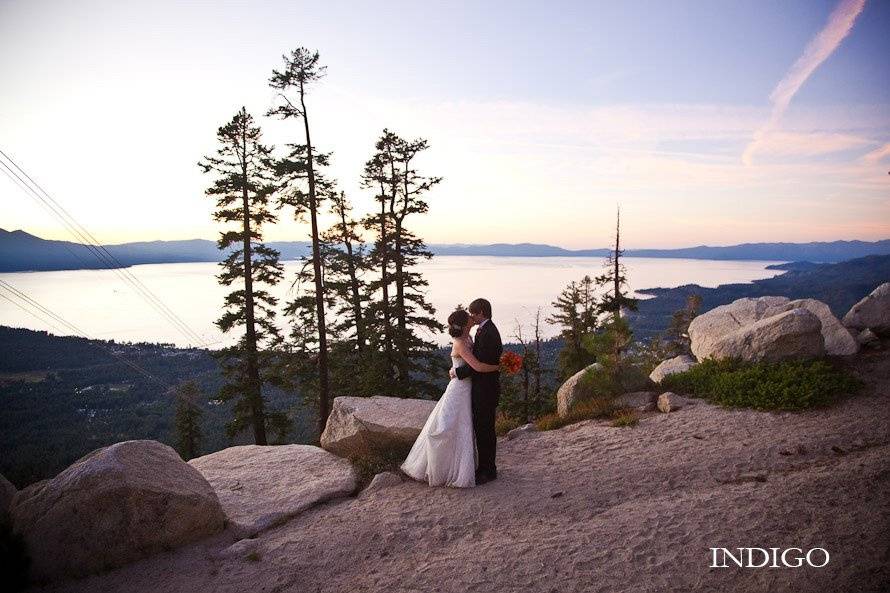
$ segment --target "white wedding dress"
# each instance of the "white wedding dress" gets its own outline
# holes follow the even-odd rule
[[[471,395],[471,378],[461,379],[453,378],[432,411],[401,468],[406,474],[419,481],[427,481],[430,486],[475,487],[475,473],[477,458],[472,420]],[[460,356],[451,356],[453,369],[466,364]]]

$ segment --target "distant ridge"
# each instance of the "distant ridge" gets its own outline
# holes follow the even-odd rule
[[[720,260],[756,260],[790,262],[834,263],[866,256],[890,254],[890,239],[875,242],[847,241],[797,243],[749,243],[731,246],[699,246],[675,249],[627,249],[624,254],[629,257],[677,258]],[[68,241],[46,240],[21,230],[9,231],[0,229],[0,272],[84,269],[99,269],[104,267],[85,245]],[[124,266],[153,263],[214,262],[224,259],[214,241],[202,239],[135,242],[103,246]],[[490,256],[507,257],[602,257],[608,254],[608,248],[571,250],[545,244],[523,243],[511,244],[500,243],[485,245],[455,244],[433,244],[428,247],[434,255]],[[311,253],[308,242],[268,242],[269,246],[279,251],[283,260],[298,259]]]

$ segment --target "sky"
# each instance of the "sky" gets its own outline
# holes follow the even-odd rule
[[[410,224],[429,243],[543,242],[568,248],[602,247],[611,243],[616,207],[621,205],[623,245],[632,248],[890,238],[890,4],[887,0],[694,2],[261,2],[173,2],[0,0],[0,146],[101,242],[215,238],[222,228],[212,218],[213,200],[203,194],[210,181],[196,163],[216,149],[215,133],[243,104],[262,124],[266,142],[280,147],[303,138],[297,124],[264,117],[275,96],[267,81],[285,53],[301,45],[319,51],[328,73],[310,92],[308,107],[314,144],[334,154],[330,172],[361,214],[374,208],[371,193],[360,188],[360,172],[385,126],[406,138],[427,138],[431,147],[418,163],[420,172],[445,178],[429,195],[430,211]],[[22,229],[45,238],[72,239],[63,226],[10,181],[0,175],[0,229]],[[306,240],[308,228],[286,218],[265,230],[266,240]]]

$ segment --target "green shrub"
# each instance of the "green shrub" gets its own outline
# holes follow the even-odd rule
[[[862,386],[862,382],[824,360],[746,363],[736,360],[724,360],[716,361],[708,359],[685,372],[668,376],[661,383],[665,389],[694,395],[724,406],[753,408],[759,410],[799,410],[828,405],[834,402],[840,394],[856,392]]]
[[[498,436],[505,436],[509,431],[521,426],[521,421],[514,417],[502,413],[498,413],[495,420],[495,431]]]
[[[348,457],[356,472],[359,490],[368,485],[375,475],[382,472],[390,471],[400,473],[400,466],[410,451],[412,444],[408,444],[384,448],[374,448],[354,453]]]
[[[614,407],[610,398],[596,398],[579,402],[572,406],[566,416],[561,417],[554,413],[543,416],[537,419],[535,423],[536,428],[540,431],[554,430],[575,423],[585,420],[609,417],[612,412]]]
[[[613,427],[632,427],[637,425],[639,421],[639,413],[635,410],[631,408],[624,408],[615,411],[612,416],[613,419],[612,424]]]

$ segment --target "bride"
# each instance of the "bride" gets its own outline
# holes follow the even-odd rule
[[[475,472],[477,461],[471,407],[471,378],[461,379],[453,378],[431,413],[401,468],[407,474],[418,481],[427,481],[430,486],[475,487]],[[472,354],[472,341],[469,335],[471,326],[469,313],[459,308],[448,317],[449,333],[453,339],[451,355],[453,369],[466,364],[480,372],[498,371],[498,366],[481,362]]]

